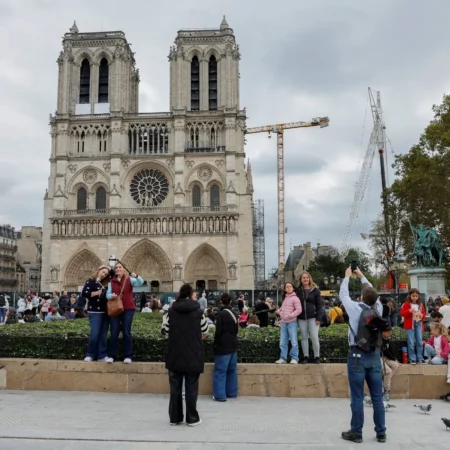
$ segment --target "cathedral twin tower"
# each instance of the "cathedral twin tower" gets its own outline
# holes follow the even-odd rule
[[[179,31],[174,45],[170,50],[170,113],[139,113],[139,72],[132,52],[123,32],[102,32],[80,33],[75,23],[63,39],[63,48],[57,62],[59,70],[57,111],[50,119],[52,143],[49,184],[44,203],[44,229],[41,285],[43,290],[62,290],[77,291],[99,266],[107,262],[109,255],[116,255],[128,267],[141,275],[154,292],[174,292],[186,281],[200,290],[254,289],[254,273],[252,230],[253,185],[250,168],[245,169],[244,137],[246,114],[239,107],[239,51],[233,31],[224,18],[218,29]]]

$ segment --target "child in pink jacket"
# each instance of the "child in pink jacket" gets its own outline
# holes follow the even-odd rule
[[[283,364],[287,363],[288,343],[291,342],[290,361],[291,364],[298,364],[298,338],[297,334],[298,328],[297,321],[297,317],[301,314],[302,310],[301,304],[299,299],[295,293],[295,288],[291,283],[287,282],[285,285],[282,305],[277,313],[280,317],[280,346],[281,354],[280,359],[276,361],[276,364]]]

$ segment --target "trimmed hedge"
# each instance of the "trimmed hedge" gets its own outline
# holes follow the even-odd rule
[[[8,325],[0,326],[0,357],[7,358],[68,359],[73,360],[80,360],[84,358],[89,336],[90,327],[87,319]],[[134,347],[134,361],[163,362],[166,350],[167,340],[161,333],[162,314],[143,314],[137,313],[134,318],[132,330]],[[243,363],[272,363],[279,358],[279,328],[260,328],[243,329],[239,330],[239,361]],[[321,328],[319,336],[321,345],[321,357],[323,362],[334,363],[346,361],[348,350],[348,328],[346,324]],[[391,346],[401,359],[401,348],[406,345],[406,332],[400,328],[395,328],[391,334]],[[215,328],[211,328],[205,341],[206,362],[214,362],[212,342]],[[300,357],[302,357],[301,346],[299,346]]]

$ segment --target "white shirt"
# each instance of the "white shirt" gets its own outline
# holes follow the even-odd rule
[[[439,310],[439,311],[443,316],[442,322],[447,328],[450,327],[450,306],[449,304],[441,306]]]
[[[436,356],[440,356],[441,354],[442,349],[442,345],[441,336],[437,336],[439,337],[434,337],[434,347],[436,355]]]

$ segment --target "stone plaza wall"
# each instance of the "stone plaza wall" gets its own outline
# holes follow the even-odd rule
[[[135,363],[128,365],[121,363],[110,364],[104,363],[86,363],[79,361],[16,359],[0,359],[0,389],[21,390],[80,391],[118,393],[130,393],[169,394],[168,375],[163,363]],[[245,396],[314,398],[348,398],[348,385],[346,364],[305,365],[239,364],[239,395]],[[391,397],[401,399],[434,399],[449,391],[450,386],[446,384],[447,366],[403,365],[392,379]],[[200,379],[199,395],[212,395],[212,382],[213,364],[206,364],[204,373]]]

